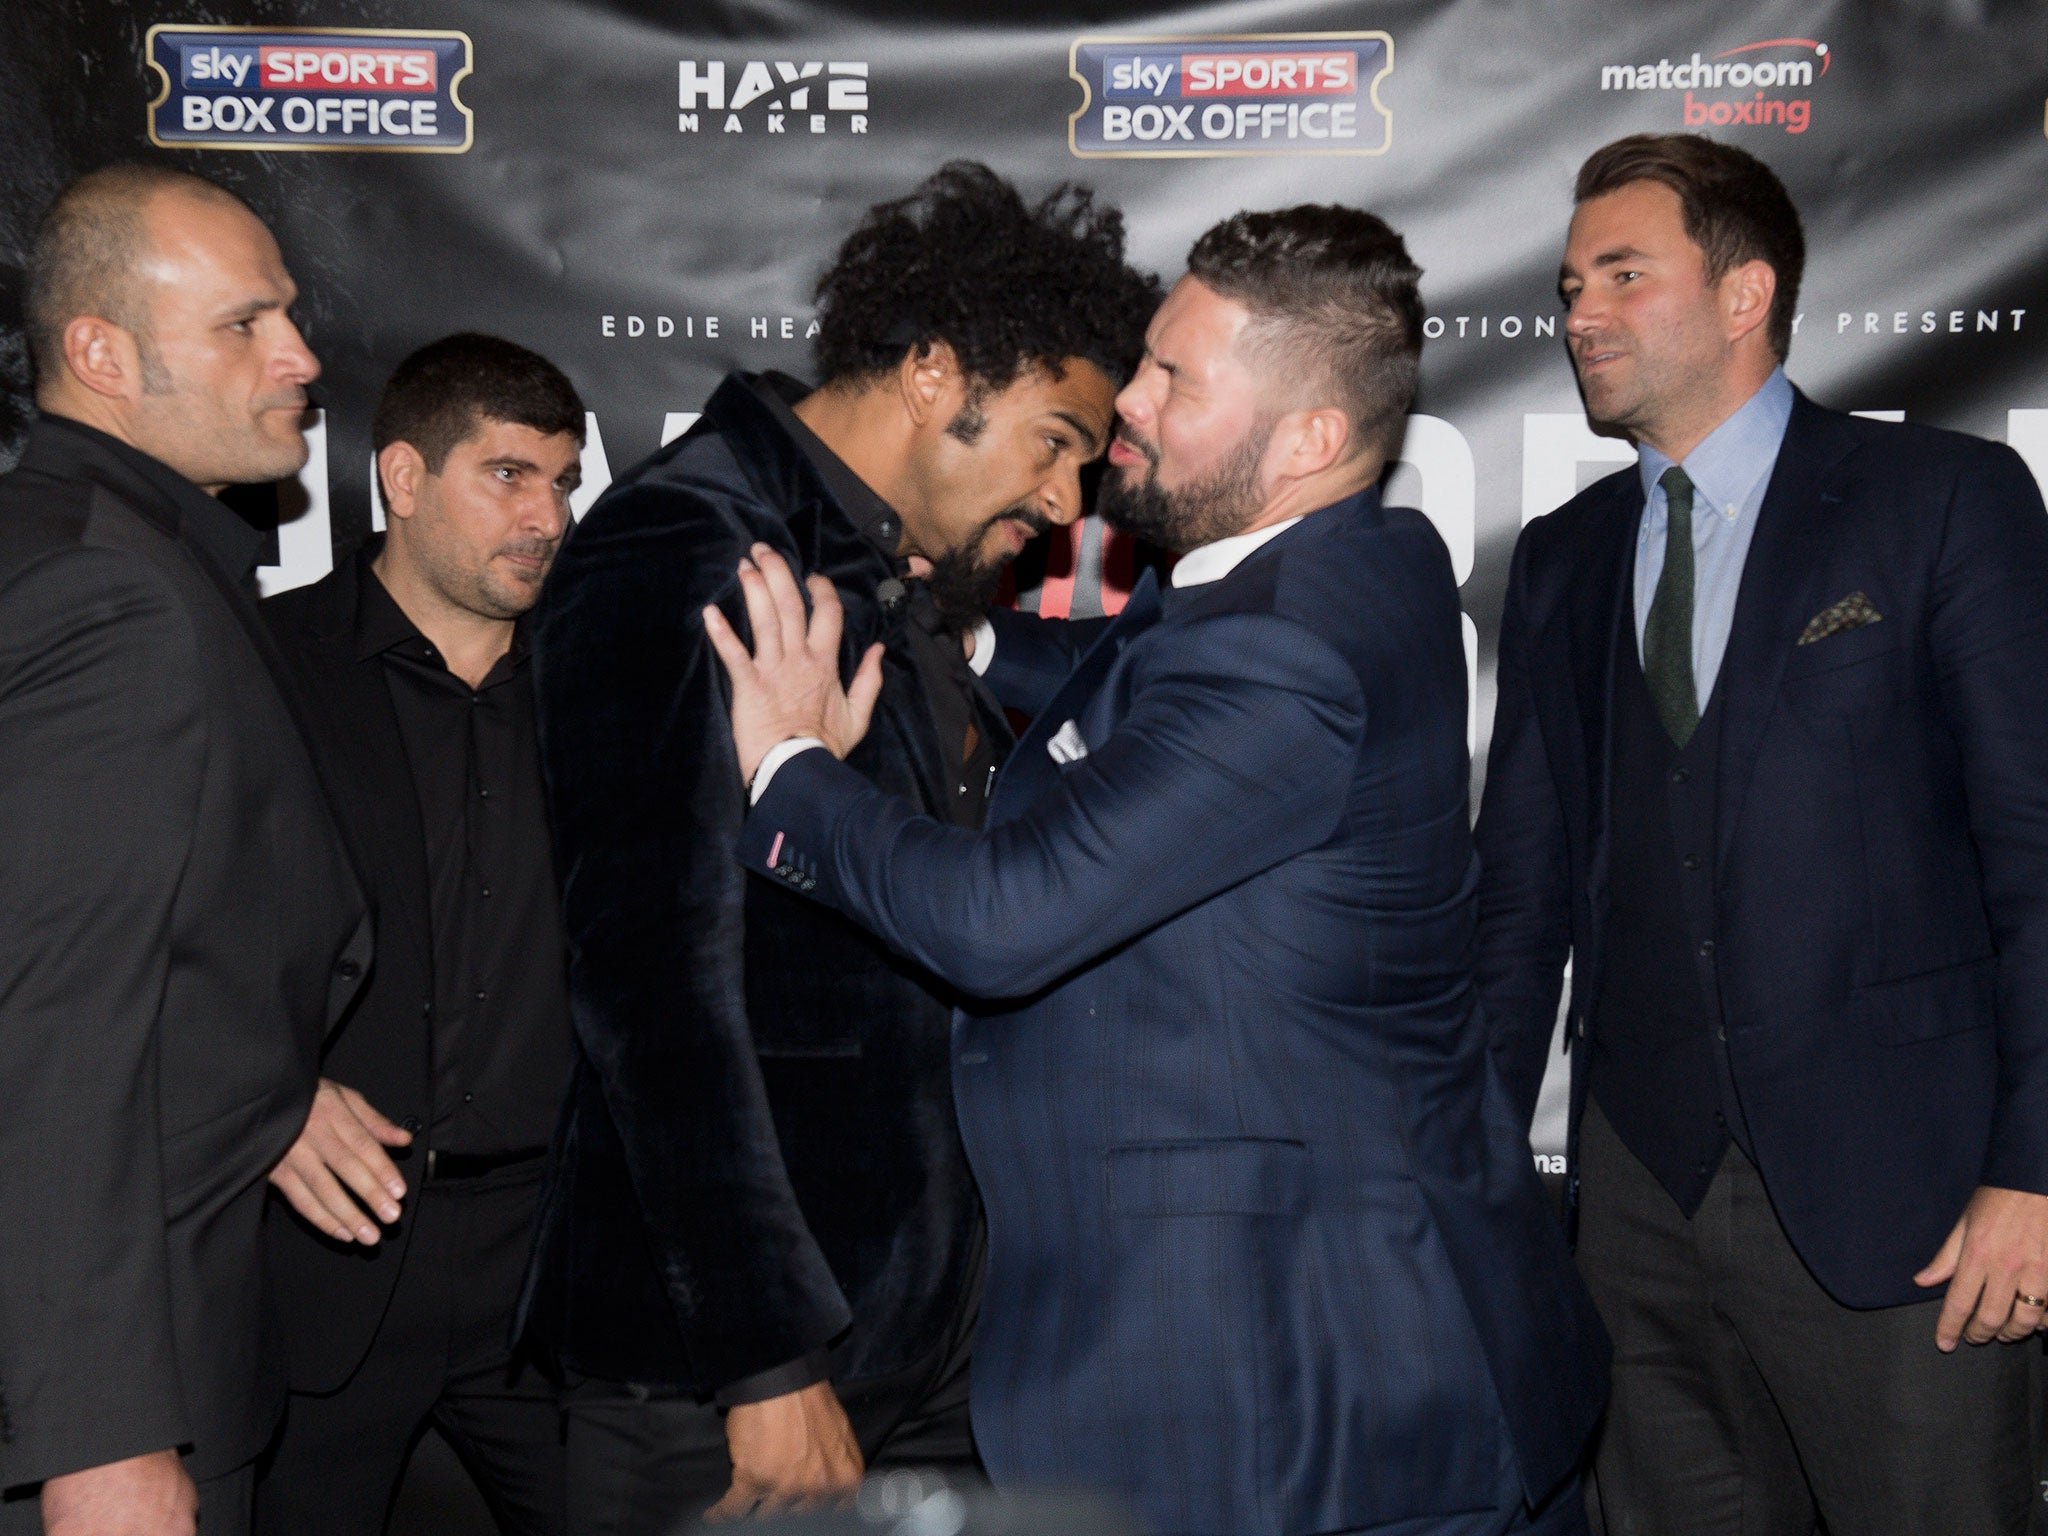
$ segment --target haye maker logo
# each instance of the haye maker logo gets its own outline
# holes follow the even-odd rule
[[[1392,69],[1392,39],[1377,31],[1196,37],[1103,37],[1079,39],[1070,53],[1070,76],[1083,86],[1083,106],[1069,118],[1070,150],[1078,157],[1175,157],[1277,154],[1383,154],[1391,144],[1391,115],[1378,101],[1378,86]]]
[[[690,135],[706,130],[705,118],[716,124],[722,114],[724,134],[748,133],[750,121],[740,115],[751,106],[762,109],[750,120],[752,131],[773,134],[797,133],[824,134],[835,128],[857,136],[868,133],[868,63],[859,61],[747,61],[728,91],[726,62],[683,59],[679,63],[679,131]]]
[[[1812,101],[1806,92],[1825,76],[1833,60],[1827,43],[1801,38],[1780,38],[1740,45],[1705,59],[1695,52],[1688,61],[1604,65],[1601,70],[1602,91],[1682,92],[1682,122],[1687,127],[1776,127],[1789,134],[1805,133],[1811,121]]]
[[[147,34],[146,60],[163,80],[163,90],[148,108],[150,140],[164,147],[282,150],[334,150],[462,153],[472,144],[472,113],[459,101],[456,88],[472,67],[471,40],[461,32],[348,29],[276,31],[237,27],[156,25]]]

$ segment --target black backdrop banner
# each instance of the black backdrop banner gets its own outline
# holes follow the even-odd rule
[[[1775,166],[1805,215],[1811,252],[1788,372],[1823,403],[1968,430],[2013,445],[2048,482],[2048,26],[2031,0],[1813,4],[1459,0],[1139,6],[585,0],[245,0],[204,4],[10,0],[0,59],[0,136],[10,169],[0,190],[1,452],[12,453],[27,413],[19,258],[38,212],[69,177],[112,158],[163,155],[234,187],[273,225],[303,293],[299,319],[325,370],[309,469],[282,493],[268,591],[316,579],[371,530],[369,415],[385,373],[414,346],[458,328],[497,332],[547,353],[570,372],[592,410],[580,511],[611,476],[687,426],[721,374],[735,366],[807,372],[811,284],[860,211],[958,156],[984,160],[1031,191],[1082,179],[1125,208],[1137,259],[1171,279],[1196,233],[1237,208],[1336,200],[1373,208],[1408,236],[1431,312],[1419,398],[1389,493],[1428,512],[1452,551],[1468,620],[1475,746],[1491,725],[1491,652],[1509,553],[1519,528],[1632,454],[1586,427],[1563,346],[1555,285],[1573,172],[1589,150],[1626,132],[1694,128],[1742,145]],[[1074,613],[1117,601],[1069,556],[1044,560]],[[1556,1154],[1555,1118],[1537,1132],[1539,1157]]]

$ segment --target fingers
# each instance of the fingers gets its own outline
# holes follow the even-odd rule
[[[1967,1220],[1958,1221],[1933,1260],[1913,1277],[1916,1284],[1925,1288],[1929,1288],[1946,1283],[1955,1275],[1961,1256],[1968,1225]]]
[[[779,627],[780,650],[783,655],[806,650],[810,617],[802,593],[786,561],[767,544],[756,544],[749,550],[752,560],[772,601],[774,621]],[[760,630],[757,620],[757,645]]]
[[[708,637],[736,687],[751,676],[753,657],[722,612],[714,605],[702,609],[702,617]]]
[[[865,736],[883,682],[881,666],[884,648],[878,641],[867,649],[847,693],[847,715],[852,741],[856,743]]]
[[[271,1181],[296,1212],[319,1231],[340,1242],[374,1245],[381,1239],[379,1231],[315,1156],[295,1148],[271,1175]]]
[[[2028,1300],[2021,1300],[2020,1296],[2048,1298],[2048,1278],[2035,1283],[2022,1283],[2017,1289],[2013,1306],[2008,1320],[1997,1336],[2001,1342],[2015,1343],[2029,1338],[2041,1330],[2048,1319],[2048,1308]]]
[[[822,575],[813,574],[805,580],[812,602],[812,617],[805,641],[813,656],[836,667],[843,626],[843,609],[832,582]]]
[[[759,1501],[763,1490],[757,1485],[736,1473],[726,1493],[703,1516],[705,1523],[720,1523],[742,1519],[751,1514]]]
[[[760,666],[771,670],[780,663],[783,654],[782,629],[773,594],[759,565],[751,560],[742,561],[738,569],[738,576],[753,641],[752,656]],[[765,551],[765,546],[755,546],[759,550]]]

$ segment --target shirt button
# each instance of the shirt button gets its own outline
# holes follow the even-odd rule
[[[466,1092],[463,1096],[463,1102],[466,1104],[473,1103],[474,1097],[473,1093]]]
[[[479,990],[474,993],[474,1001],[481,1003],[487,1001],[487,991]]]
[[[358,962],[349,958],[343,958],[335,965],[335,974],[344,981],[355,981],[362,973],[362,968]]]
[[[1683,868],[1689,871],[1699,870],[1701,862],[1698,856],[1693,854],[1687,854],[1682,861]]]
[[[481,888],[481,896],[487,900],[491,895],[491,889],[487,886]]]
[[[1715,944],[1713,940],[1709,939],[1701,942],[1698,949],[1699,955],[1703,958],[1709,958],[1715,953]]]

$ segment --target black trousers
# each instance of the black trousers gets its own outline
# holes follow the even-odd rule
[[[722,1413],[709,1401],[649,1386],[588,1379],[571,1386],[566,1398],[569,1526],[575,1536],[669,1536],[692,1528],[730,1486],[732,1474]],[[946,1336],[917,1366],[898,1375],[839,1388],[840,1398],[870,1471],[915,1467],[937,1469],[956,1481],[983,1478],[968,1420],[971,1351],[980,1293],[979,1263]]]
[[[419,1190],[415,1227],[389,1309],[363,1364],[345,1386],[329,1395],[291,1394],[281,1437],[257,1482],[256,1527],[259,1536],[375,1536],[383,1530],[412,1449],[430,1424],[440,1429],[476,1482],[501,1531],[513,1536],[561,1536],[565,1530],[563,1449],[559,1393],[532,1365],[511,1355],[509,1325],[526,1264],[541,1181],[537,1163],[474,1179],[427,1183]]]
[[[2041,1493],[2035,1423],[2042,1357],[2040,1340],[1938,1351],[1933,1342],[1939,1300],[1868,1311],[1842,1307],[1815,1281],[1785,1236],[1756,1167],[1733,1146],[1690,1222],[1594,1106],[1581,1128],[1579,1264],[1616,1345],[1612,1394],[1594,1459],[1593,1524],[1611,1536],[1917,1536],[2022,1536]]]

